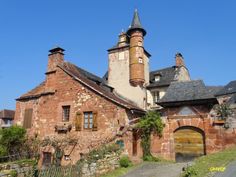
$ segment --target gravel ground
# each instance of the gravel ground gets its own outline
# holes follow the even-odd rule
[[[226,167],[226,168],[224,172],[219,172],[215,175],[213,176],[216,177],[236,177],[236,161],[235,161],[231,163]]]
[[[179,177],[183,167],[186,166],[186,163],[153,163],[149,162],[151,163],[145,163],[139,167],[127,173],[126,175],[122,176],[123,177]]]

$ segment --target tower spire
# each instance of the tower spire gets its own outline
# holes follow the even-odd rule
[[[128,35],[130,35],[131,31],[136,30],[141,30],[143,32],[143,36],[147,35],[146,34],[146,32],[144,28],[142,27],[138,13],[138,11],[139,10],[135,9],[134,14],[131,25],[130,26],[127,32]]]

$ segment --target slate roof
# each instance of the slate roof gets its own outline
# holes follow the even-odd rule
[[[234,94],[233,95],[227,102],[229,104],[236,104],[236,93]]]
[[[202,80],[193,80],[191,81],[186,81],[176,82],[172,82],[168,88],[166,93],[162,99],[157,102],[161,105],[167,103],[186,102],[191,101],[207,100],[211,100],[216,101],[216,99],[214,95],[220,88],[218,87],[206,87]]]
[[[69,75],[82,84],[88,87],[92,90],[111,101],[126,108],[133,110],[137,110],[143,112],[144,112],[144,110],[140,108],[133,103],[120,97],[114,92],[113,93],[113,88],[107,85],[105,80],[83,69],[78,67],[73,64],[68,62],[64,62],[62,65],[58,65],[59,69],[60,68]],[[23,95],[19,98],[16,100],[20,100],[32,98],[37,98],[45,94],[50,94],[54,92],[52,91],[46,91],[45,88],[45,81],[38,86],[27,93]]]
[[[215,94],[217,96],[225,95],[229,94],[236,93],[236,80],[229,82],[225,87]]]
[[[146,32],[142,26],[140,20],[137,9],[136,9],[134,13],[133,19],[131,24],[127,32],[128,36],[132,30],[134,30],[138,29],[142,31],[144,36],[146,35]]]
[[[13,119],[14,117],[15,111],[14,110],[10,110],[4,109],[5,110],[1,110],[0,113],[0,118],[9,118]]]
[[[179,69],[179,67],[173,66],[172,67],[162,68],[164,69],[157,70],[150,72],[150,84],[146,87],[150,88],[158,86],[169,86],[171,82],[172,82],[176,80],[175,77]],[[156,75],[160,75],[160,79],[159,81],[155,81],[155,77]]]

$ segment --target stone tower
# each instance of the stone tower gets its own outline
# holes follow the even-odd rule
[[[129,35],[130,41],[129,56],[130,78],[130,82],[133,86],[137,86],[138,85],[142,87],[145,82],[144,67],[144,56],[143,39],[146,34],[146,31],[143,29],[141,24],[140,21],[137,10],[135,10],[135,11],[132,23],[130,27],[127,32],[128,37]]]
[[[142,27],[140,21],[137,10],[136,10],[130,27],[126,33],[122,31],[119,35],[118,43],[115,46],[108,50],[109,65],[108,74],[108,84],[114,88],[116,93],[132,101],[137,104],[140,108],[146,109],[146,90],[145,86],[149,84],[149,60],[150,54],[144,49],[143,44],[143,38],[146,32]]]

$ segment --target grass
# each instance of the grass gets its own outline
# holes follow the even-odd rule
[[[23,164],[33,165],[37,163],[37,161],[33,159],[23,159],[21,160],[13,161],[4,163],[0,163],[1,165],[8,164],[12,164],[25,165]]]
[[[106,174],[101,176],[102,177],[118,177],[124,175],[130,171],[134,169],[140,165],[141,164],[136,164],[138,165],[133,165],[129,167],[126,168],[122,167],[116,169]]]
[[[225,167],[231,162],[235,160],[236,160],[236,147],[232,147],[217,153],[212,154],[200,157],[194,161],[194,165],[192,166],[190,171],[193,171],[197,173],[195,174],[189,175],[192,177],[203,177],[210,173],[210,169],[212,168],[219,167]],[[186,174],[185,176],[187,176]]]
[[[141,166],[145,163],[156,163],[165,164],[176,163],[173,161],[167,160],[160,158],[159,157],[159,161],[155,162],[156,161],[144,161],[141,163],[130,166],[126,168],[122,167],[116,169],[108,173],[101,176],[102,177],[119,177],[128,173],[128,172],[133,170]]]

